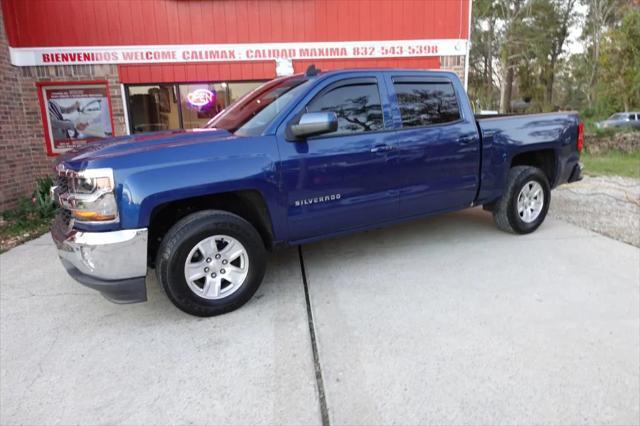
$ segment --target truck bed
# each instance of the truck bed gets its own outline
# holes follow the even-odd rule
[[[509,169],[506,165],[515,164],[529,152],[535,152],[539,155],[546,155],[549,170],[553,177],[549,180],[552,187],[570,181],[579,163],[579,153],[576,148],[579,119],[577,112],[557,112],[555,113],[525,114],[513,115],[509,114],[485,116],[477,116],[476,120],[482,140],[481,186],[478,199],[483,200],[500,197],[506,178],[506,174]]]

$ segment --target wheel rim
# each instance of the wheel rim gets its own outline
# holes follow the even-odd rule
[[[211,300],[223,299],[234,293],[244,284],[249,270],[249,257],[245,248],[237,239],[226,235],[215,235],[202,240],[193,247],[186,258],[184,270],[184,275],[187,283],[192,292],[203,298]]]
[[[517,199],[517,211],[521,220],[526,223],[532,223],[537,219],[542,211],[544,204],[544,192],[542,186],[536,181],[533,180],[526,183],[521,190]]]

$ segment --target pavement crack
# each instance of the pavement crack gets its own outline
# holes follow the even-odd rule
[[[324,385],[315,329],[315,326],[311,304],[308,283],[302,250],[301,246],[298,246],[298,250],[305,298],[309,330],[311,342],[317,388],[322,422],[323,426],[330,426],[326,395]]]

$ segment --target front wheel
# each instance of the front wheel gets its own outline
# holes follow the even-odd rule
[[[195,213],[183,218],[172,227],[164,238],[158,252],[156,264],[158,278],[170,300],[180,309],[190,314],[205,317],[218,315],[237,309],[249,300],[260,285],[265,272],[266,252],[260,236],[253,226],[241,217],[224,211],[209,210]]]
[[[525,234],[533,232],[541,225],[545,218],[550,204],[550,186],[546,176],[540,169],[530,166],[515,166],[509,172],[505,192],[493,209],[494,220],[498,228],[504,231]]]

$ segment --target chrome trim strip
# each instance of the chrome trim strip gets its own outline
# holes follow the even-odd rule
[[[112,193],[112,190],[100,189],[91,194],[76,194],[68,192],[58,194],[58,201],[61,206],[71,210],[73,210],[77,208],[79,202],[91,203],[97,201],[103,196]]]
[[[52,229],[51,233],[58,250],[59,257],[70,263],[83,273],[89,276],[104,280],[119,280],[146,276],[147,266],[147,246],[148,232],[146,228],[122,230],[109,232],[83,232],[72,229],[66,230],[60,220],[56,220]]]

